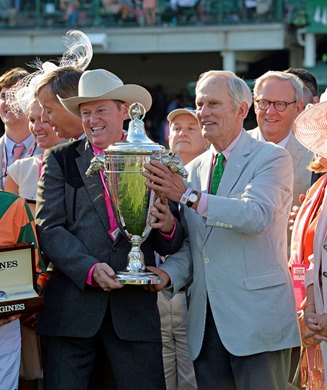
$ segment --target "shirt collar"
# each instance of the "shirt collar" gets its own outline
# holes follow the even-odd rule
[[[7,153],[10,157],[12,155],[14,147],[17,143],[12,140],[5,134],[4,137]],[[20,145],[23,144],[24,144],[25,148],[25,150],[28,150],[31,146],[32,144],[35,140],[33,136],[31,135],[26,138],[26,139],[19,143]]]
[[[103,150],[99,148],[92,144],[91,145],[93,151],[96,155],[103,156],[104,154]]]
[[[223,153],[224,156],[226,161],[227,161],[232,151],[235,147],[239,140],[244,130],[244,129],[241,130],[239,134],[224,150],[220,152]],[[212,144],[210,146],[210,150],[212,151],[213,155],[217,155],[219,152],[214,148]]]
[[[279,142],[278,141],[277,145],[283,147],[285,149],[289,140],[291,136],[291,130],[288,135],[283,139]],[[263,136],[261,131],[259,129],[259,135],[258,139],[261,141],[266,142],[268,142]]]

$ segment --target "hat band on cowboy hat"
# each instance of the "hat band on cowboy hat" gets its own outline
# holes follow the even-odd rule
[[[300,143],[305,147],[311,151],[322,157],[327,158],[327,102],[323,102],[314,105],[306,109],[300,114],[299,114],[294,123],[293,130],[295,136]]]
[[[152,98],[149,92],[144,88],[138,85],[132,84],[123,84],[122,80],[118,78],[115,74],[103,69],[96,69],[98,70],[85,71],[80,78],[78,89],[78,96],[63,99],[58,96],[61,103],[67,110],[80,117],[80,104],[93,101],[106,100],[119,100],[127,103],[130,105],[136,102],[141,103],[147,112],[151,108],[152,102]]]

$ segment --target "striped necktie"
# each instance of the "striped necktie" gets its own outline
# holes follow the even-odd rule
[[[15,161],[21,157],[25,149],[25,145],[24,144],[18,145],[20,144],[15,144],[13,149],[13,153],[14,161]]]
[[[218,153],[217,156],[216,163],[213,170],[212,177],[211,190],[211,194],[216,195],[219,184],[220,184],[221,178],[223,174],[224,167],[223,163],[225,158],[223,154],[224,153]]]

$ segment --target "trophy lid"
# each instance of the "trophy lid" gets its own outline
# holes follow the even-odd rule
[[[129,124],[128,133],[127,138],[123,141],[114,143],[104,150],[104,155],[121,154],[151,154],[158,151],[165,151],[165,147],[159,144],[152,141],[146,134],[143,120],[146,111],[144,107],[141,103],[136,102],[130,105],[128,113],[131,120]]]

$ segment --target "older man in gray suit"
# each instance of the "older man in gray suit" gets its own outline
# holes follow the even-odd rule
[[[187,185],[162,165],[153,161],[147,168],[148,187],[159,191],[174,201],[180,200],[184,207],[188,236],[181,250],[172,256],[158,269],[154,269],[165,280],[160,287],[172,287],[174,293],[191,280],[189,295],[188,340],[199,389],[250,390],[279,390],[287,388],[290,364],[291,348],[300,344],[293,289],[288,269],[286,231],[292,198],[293,171],[289,169],[291,158],[287,151],[271,143],[263,143],[252,138],[243,128],[243,121],[247,114],[252,101],[251,93],[245,82],[231,72],[219,71],[209,71],[200,76],[196,86],[196,111],[204,135],[211,143],[210,150],[193,160],[187,167],[189,174]],[[219,185],[219,172],[222,177]]]
[[[103,149],[123,138],[123,122],[128,116],[128,106],[135,101],[140,102],[148,110],[152,103],[151,94],[141,86],[124,84],[117,76],[105,70],[85,71],[79,81],[78,96],[59,100],[69,111],[82,118],[83,127],[87,138],[57,147],[46,153],[38,190],[36,220],[40,244],[49,261],[53,262],[54,270],[45,291],[45,307],[40,316],[38,330],[45,346],[44,373],[44,389],[49,390],[87,390],[97,351],[103,348],[117,390],[136,388],[165,390],[159,315],[157,307],[157,295],[138,286],[124,286],[115,279],[116,270],[124,270],[131,245],[118,231],[103,172],[87,178],[86,173],[94,154],[103,154]],[[146,265],[155,265],[154,250],[164,256],[179,249],[183,236],[182,228],[169,210],[168,202],[157,203],[152,213],[158,220],[149,236],[142,245]]]

